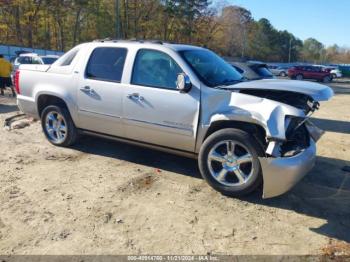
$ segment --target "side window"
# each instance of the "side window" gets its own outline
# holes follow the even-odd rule
[[[27,57],[26,56],[22,57],[19,57],[17,61],[19,64],[32,64],[32,60],[31,57]]]
[[[32,64],[42,64],[40,58],[36,57],[33,57],[32,60]]]
[[[181,69],[173,59],[168,55],[162,52],[154,50],[142,49],[138,51],[135,59],[132,77],[131,83],[137,85],[147,86],[168,89],[176,89],[176,83],[178,74],[182,73]]]
[[[127,52],[125,48],[102,47],[94,49],[91,55],[86,69],[86,77],[88,78],[107,81],[120,82],[122,75]]]

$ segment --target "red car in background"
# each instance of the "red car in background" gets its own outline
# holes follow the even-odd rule
[[[307,79],[312,79],[326,83],[332,81],[332,76],[330,72],[326,71],[323,67],[317,66],[307,66],[301,65],[303,66],[295,66],[289,69],[288,72],[288,76],[292,79],[300,80]]]

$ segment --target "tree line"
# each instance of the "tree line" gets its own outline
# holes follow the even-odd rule
[[[249,10],[238,6],[213,4],[208,0],[72,0],[0,0],[0,43],[31,47],[66,51],[79,43],[86,42],[96,39],[112,38],[125,39],[156,39],[165,41],[198,45],[207,47],[227,57],[274,62],[294,62],[298,61],[320,63],[350,63],[350,50],[336,46],[325,47],[322,43],[313,38],[302,41],[288,31],[279,31],[265,18],[256,21]]]

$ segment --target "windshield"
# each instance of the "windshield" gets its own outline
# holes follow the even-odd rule
[[[57,59],[58,58],[46,57],[42,57],[42,59],[45,65],[46,64],[53,64]]]
[[[180,54],[190,66],[201,80],[205,84],[210,87],[213,87],[225,85],[230,85],[242,81],[243,79],[242,74],[238,73],[236,69],[226,62],[216,54],[208,50],[187,50],[183,51],[180,51]]]

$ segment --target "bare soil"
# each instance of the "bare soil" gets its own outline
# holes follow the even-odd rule
[[[262,200],[260,191],[241,199],[225,197],[211,189],[200,177],[196,161],[133,146],[85,136],[73,148],[59,148],[48,143],[41,131],[40,123],[27,119],[20,120],[16,129],[8,130],[0,127],[0,254],[205,254],[209,252],[213,254],[323,254],[328,255],[347,254],[350,249],[350,173],[342,170],[343,166],[350,165],[350,84],[337,83],[332,85],[337,94],[332,100],[321,105],[321,110],[314,115],[314,122],[327,132],[319,142],[317,165],[291,192],[277,198]],[[0,122],[18,113],[14,98],[0,97]]]

